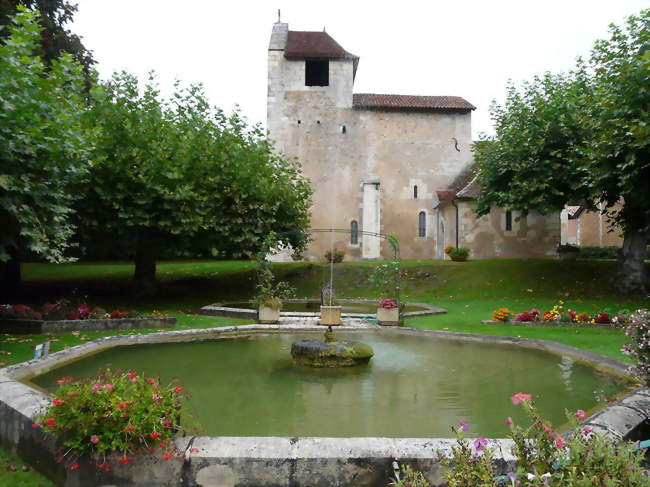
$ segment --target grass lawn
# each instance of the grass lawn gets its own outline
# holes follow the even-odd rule
[[[480,320],[490,319],[492,310],[506,306],[517,313],[535,307],[545,312],[562,299],[570,309],[592,313],[603,311],[613,314],[619,311],[650,307],[650,297],[621,296],[612,290],[610,278],[616,267],[615,261],[593,260],[572,262],[549,260],[491,260],[463,262],[420,260],[402,261],[403,279],[403,300],[429,303],[447,309],[449,314],[407,319],[406,324],[417,328],[552,340],[626,361],[619,348],[625,339],[621,331],[564,327],[481,325]],[[201,306],[223,300],[246,300],[252,297],[254,289],[254,263],[249,261],[184,261],[159,263],[157,268],[161,291],[154,298],[139,298],[131,283],[133,265],[128,263],[79,263],[63,265],[27,264],[23,265],[24,287],[20,301],[26,304],[37,305],[63,298],[109,309],[136,310],[146,312],[157,310],[177,318],[177,330],[251,323],[246,320],[196,315]],[[158,330],[140,330],[135,332],[88,332],[39,336],[0,335],[0,367],[31,359],[35,345],[51,339],[53,352],[98,337],[124,333],[146,333]],[[272,265],[277,276],[290,282],[297,290],[297,296],[317,298],[322,285],[329,280],[329,265],[322,263],[289,263]],[[376,291],[368,287],[367,279],[377,261],[338,263],[334,268],[334,287],[338,298],[377,298]],[[32,472],[21,472],[22,463],[0,448],[0,486],[46,486],[53,485]],[[6,465],[18,466],[17,472],[6,470]]]

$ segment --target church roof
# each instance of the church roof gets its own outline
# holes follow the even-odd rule
[[[356,108],[379,109],[399,109],[416,110],[435,111],[458,110],[465,111],[474,110],[476,107],[461,97],[455,96],[425,96],[405,95],[383,94],[371,94],[363,93],[353,95],[353,106]]]
[[[455,199],[475,199],[480,195],[481,187],[477,180],[476,169],[477,171],[476,163],[464,168],[456,177],[447,189],[440,189],[436,191],[437,196],[439,201],[437,207],[441,207]]]
[[[326,32],[302,31],[289,31],[284,51],[285,58],[316,59],[358,59],[358,56],[349,53]]]

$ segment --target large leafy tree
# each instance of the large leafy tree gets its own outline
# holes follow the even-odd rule
[[[594,211],[600,203],[612,222],[623,229],[624,240],[620,270],[615,281],[617,287],[624,292],[646,292],[647,272],[644,265],[646,246],[650,232],[650,86],[650,10],[644,10],[637,16],[630,17],[623,29],[612,24],[610,38],[596,43],[589,60],[584,63],[580,61],[573,72],[557,75],[549,74],[535,78],[518,89],[510,84],[504,106],[493,104],[490,111],[495,124],[495,136],[476,146],[475,155],[480,168],[479,177],[483,190],[478,202],[478,212],[485,215],[492,206],[543,213],[558,212],[567,204],[581,204]]]
[[[84,71],[89,77],[94,60],[91,52],[86,49],[78,36],[65,27],[72,19],[77,9],[77,5],[65,0],[0,0],[0,26],[6,26],[11,24],[11,20],[18,12],[20,8],[26,8],[31,11],[38,12],[38,21],[41,27],[40,34],[40,41],[38,45],[38,53],[48,66],[53,60],[58,59],[61,53],[68,53],[79,63],[84,67]],[[3,28],[0,32],[0,37],[7,37],[8,31]]]
[[[71,55],[64,54],[47,67],[41,57],[35,54],[39,48],[41,30],[34,14],[22,8],[8,27],[8,35],[0,45],[0,263],[3,263],[5,278],[14,283],[20,281],[20,259],[26,255],[36,255],[53,262],[60,262],[74,230],[69,218],[75,196],[71,189],[86,172],[89,141],[89,133],[84,130],[82,122],[84,103],[81,96],[84,80],[81,66],[74,62]]]
[[[100,132],[89,182],[85,187],[84,197],[79,206],[80,226],[85,246],[95,246],[102,241],[126,243],[135,260],[135,277],[144,293],[152,292],[155,287],[155,263],[162,250],[172,247],[192,252],[211,250],[222,257],[243,257],[252,255],[259,249],[266,234],[273,230],[279,232],[307,227],[311,189],[295,161],[287,160],[275,153],[260,127],[249,128],[238,112],[228,115],[210,106],[199,85],[183,89],[178,85],[169,100],[161,97],[153,77],[142,88],[135,77],[122,72],[103,85],[93,89],[94,103],[89,113],[90,125],[98,127]],[[294,239],[292,243],[300,245],[303,241]]]

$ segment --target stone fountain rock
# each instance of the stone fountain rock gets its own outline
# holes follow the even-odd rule
[[[360,342],[348,341],[337,341],[332,330],[329,326],[326,332],[324,341],[314,340],[302,340],[292,344],[291,353],[295,364],[313,367],[345,367],[366,364],[374,354],[373,348]]]

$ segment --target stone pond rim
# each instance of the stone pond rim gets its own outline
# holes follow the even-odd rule
[[[320,367],[348,367],[358,365],[367,364],[374,353],[373,349],[368,345],[359,342],[351,341],[339,341],[334,339],[330,328],[326,335],[325,341],[313,340],[303,340],[293,343],[291,349],[291,353],[294,363],[301,366]]]

